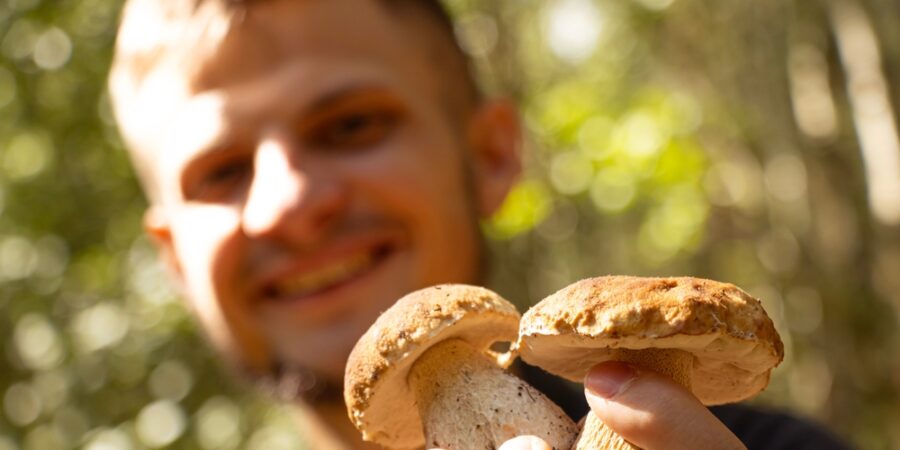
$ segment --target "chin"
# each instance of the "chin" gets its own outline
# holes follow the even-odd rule
[[[342,389],[343,383],[342,378],[336,378],[327,374],[314,370],[302,365],[280,363],[274,365],[270,371],[265,374],[256,374],[248,380],[263,394],[281,402],[290,403],[299,402],[312,403],[330,403],[342,401]]]

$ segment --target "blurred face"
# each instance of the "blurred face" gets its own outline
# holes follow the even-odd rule
[[[444,86],[424,51],[400,31],[395,18],[375,2],[356,0],[303,1],[275,0],[254,5],[201,62],[201,68],[167,104],[165,114],[157,114],[159,135],[146,138],[153,148],[147,156],[160,199],[147,213],[146,224],[179,278],[192,307],[215,344],[233,359],[262,374],[276,363],[302,367],[339,381],[349,350],[380,313],[400,297],[415,289],[443,282],[476,282],[479,274],[479,240],[477,220],[497,208],[518,170],[516,120],[506,105],[484,103],[468,117],[453,121],[441,99]]]

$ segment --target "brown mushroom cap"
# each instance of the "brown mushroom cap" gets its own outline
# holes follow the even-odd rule
[[[490,290],[466,285],[439,285],[408,294],[383,313],[357,343],[349,357],[345,372],[344,395],[350,419],[363,434],[364,439],[391,448],[405,449],[420,448],[425,444],[421,421],[414,397],[407,384],[408,370],[421,354],[438,342],[451,338],[464,340],[502,366],[509,364],[510,354],[498,354],[489,350],[492,344],[499,341],[512,342],[516,340],[520,315],[514,306]]]
[[[758,301],[732,284],[694,278],[647,278],[624,276],[608,276],[582,280],[566,287],[548,297],[526,313],[520,323],[520,335],[516,347],[523,360],[572,381],[581,382],[589,369],[595,364],[615,358],[616,349],[680,349],[693,354],[692,390],[704,404],[711,405],[739,401],[753,396],[768,384],[770,370],[783,360],[783,345],[771,321]]]

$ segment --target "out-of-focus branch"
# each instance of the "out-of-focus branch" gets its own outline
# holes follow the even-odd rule
[[[882,62],[878,39],[866,11],[856,3],[845,0],[832,0],[827,5],[847,82],[847,90],[864,162],[870,206],[873,216],[882,223],[888,225],[900,225],[900,139],[889,92],[882,67]]]

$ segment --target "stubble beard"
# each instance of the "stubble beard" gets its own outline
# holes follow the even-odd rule
[[[342,401],[342,387],[340,383],[327,376],[301,364],[282,361],[277,362],[267,373],[253,375],[255,387],[265,395],[277,401],[285,403],[295,403],[300,402],[311,405],[327,403],[333,403]]]

